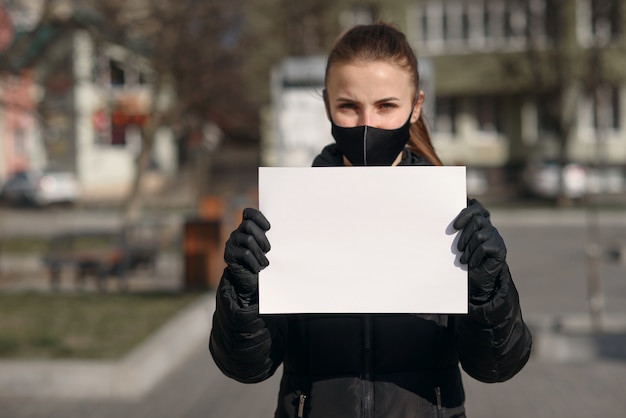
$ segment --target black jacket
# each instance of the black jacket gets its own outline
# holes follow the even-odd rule
[[[217,298],[209,347],[215,362],[225,375],[250,384],[271,377],[282,363],[283,367],[276,417],[438,417],[464,417],[464,393],[458,363],[471,376],[483,382],[499,382],[509,379],[522,369],[530,355],[531,335],[522,318],[517,293],[507,266],[502,270],[497,291],[491,300],[480,306],[469,304],[469,315],[374,314],[352,315],[258,315],[258,299],[244,299],[235,291],[231,270],[226,268],[217,291]],[[341,165],[341,156],[331,144],[315,159],[314,166]],[[406,151],[402,165],[429,165],[425,161]]]

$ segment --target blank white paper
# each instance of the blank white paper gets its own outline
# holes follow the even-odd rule
[[[267,234],[272,249],[266,254],[271,264],[259,274],[259,301],[261,314],[314,313],[466,313],[468,302],[467,267],[459,262],[460,255],[456,247],[458,232],[452,226],[454,219],[466,205],[466,167],[398,166],[394,167],[313,167],[302,168],[259,167],[259,208],[272,225]]]

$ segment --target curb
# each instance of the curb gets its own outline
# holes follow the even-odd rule
[[[0,361],[0,393],[6,396],[45,397],[57,398],[138,399],[152,389],[166,375],[182,363],[198,344],[208,344],[211,322],[210,318],[215,308],[215,293],[209,293],[178,313],[150,337],[119,360],[92,361],[88,360],[28,360],[20,361],[6,360]]]

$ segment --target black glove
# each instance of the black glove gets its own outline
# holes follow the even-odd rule
[[[490,214],[476,199],[471,199],[467,208],[461,211],[453,223],[454,229],[461,230],[457,246],[458,250],[462,252],[460,263],[468,264],[469,276],[469,286],[470,300],[474,303],[479,304],[488,301],[496,290],[499,274],[505,262],[507,251],[505,244],[500,234],[490,221]]]
[[[269,265],[269,262],[265,255],[270,249],[270,244],[265,234],[270,228],[270,224],[263,214],[256,209],[246,208],[243,212],[243,220],[237,229],[232,232],[226,243],[225,249],[224,258],[235,280],[233,284],[241,295],[252,295],[257,291],[258,279],[258,272]]]

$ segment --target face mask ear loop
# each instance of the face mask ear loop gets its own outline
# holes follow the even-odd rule
[[[411,111],[409,115],[409,120],[411,119],[412,115],[415,110],[415,107],[418,102],[419,98],[419,95],[417,95],[414,99],[414,100],[411,107]]]
[[[368,128],[366,124],[364,127],[363,146],[363,157],[364,165],[367,166],[367,132]]]
[[[325,89],[324,88],[322,92],[324,104],[326,113],[328,118],[331,123],[334,123],[330,112],[330,106],[329,106],[327,90]]]

